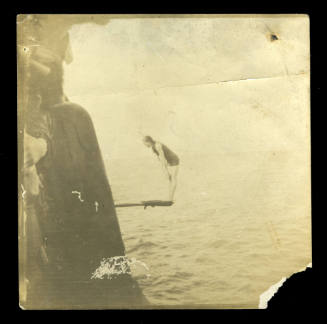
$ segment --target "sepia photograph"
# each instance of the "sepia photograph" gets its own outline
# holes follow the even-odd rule
[[[22,14],[17,16],[18,174],[19,305],[23,310],[131,309],[265,309],[269,301],[291,275],[312,267],[310,127],[310,23],[308,15],[300,14],[128,14]]]

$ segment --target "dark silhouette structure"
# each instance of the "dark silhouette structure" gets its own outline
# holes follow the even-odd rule
[[[27,179],[27,168],[21,167],[19,177],[19,185],[23,190],[19,208],[20,278],[20,305],[28,309],[57,309],[137,307],[148,303],[136,282],[126,270],[111,280],[91,279],[93,273],[100,265],[101,259],[125,255],[125,250],[116,214],[112,195],[92,121],[87,112],[79,105],[69,102],[63,91],[63,61],[70,62],[72,58],[69,44],[68,29],[72,24],[84,22],[107,23],[108,19],[101,16],[65,15],[26,15],[18,17],[18,31],[19,123],[20,139],[25,134],[36,141],[43,140],[46,144],[46,154],[33,165]],[[23,167],[24,139],[19,144],[19,165]],[[37,191],[30,190],[31,179],[37,184]]]

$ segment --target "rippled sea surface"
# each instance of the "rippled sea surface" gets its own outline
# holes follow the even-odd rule
[[[303,186],[303,179],[308,176],[308,166],[298,167],[304,163],[299,152],[254,152],[225,155],[182,155],[175,204],[170,207],[148,207],[145,211],[142,207],[116,208],[126,249],[127,256],[139,260],[147,265],[150,276],[146,277],[141,276],[138,280],[148,300],[154,305],[181,306],[237,307],[254,308],[258,307],[260,294],[285,277],[311,263],[311,237],[309,189]],[[138,202],[144,200],[161,199],[166,200],[168,193],[168,184],[157,160],[150,158],[143,159],[106,160],[107,173],[116,203]]]

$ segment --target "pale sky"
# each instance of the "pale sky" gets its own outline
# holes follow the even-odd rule
[[[74,60],[70,65],[65,65],[65,90],[70,100],[83,106],[93,118],[103,155],[113,158],[146,156],[147,152],[141,141],[142,134],[150,135],[166,144],[179,154],[196,154],[301,149],[308,140],[309,88],[309,36],[307,28],[309,21],[304,15],[294,18],[171,18],[113,19],[105,26],[90,24],[75,25],[70,31],[71,43]],[[280,38],[272,43],[269,37],[271,31]]]

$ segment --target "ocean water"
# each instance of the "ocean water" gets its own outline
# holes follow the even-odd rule
[[[138,281],[150,303],[160,306],[215,307],[258,308],[259,296],[272,285],[304,267],[311,262],[311,226],[309,185],[308,180],[308,167],[301,152],[281,152],[259,152],[209,155],[194,155],[190,154],[182,156],[174,205],[170,207],[149,207],[145,210],[141,207],[117,208],[117,213],[128,257],[136,259],[146,264],[149,269],[144,276],[138,276]],[[106,158],[105,162],[108,176],[116,203],[138,202],[143,200],[162,199],[166,200],[168,193],[168,183],[156,158],[149,157],[142,159],[115,159]]]

